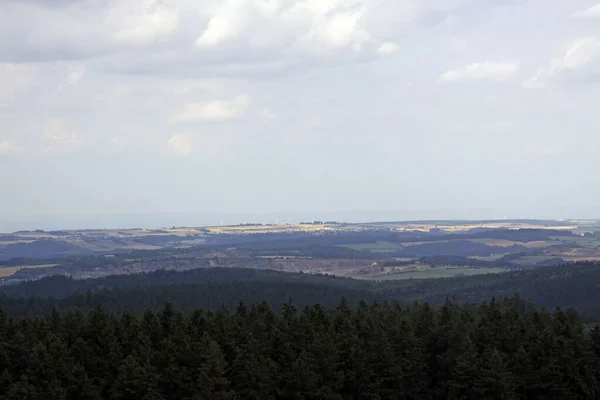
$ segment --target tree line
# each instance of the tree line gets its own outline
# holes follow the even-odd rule
[[[408,307],[387,303],[360,303],[353,308],[343,299],[333,309],[317,304],[299,310],[292,301],[285,302],[280,310],[273,310],[266,301],[250,307],[241,302],[234,311],[224,308],[213,311],[198,309],[189,314],[182,313],[168,303],[158,312],[148,310],[139,316],[127,312],[120,315],[96,307],[86,314],[76,311],[54,311],[43,317],[15,318],[0,309],[0,397],[4,399],[211,399],[327,399],[336,400],[389,399],[591,399],[600,397],[600,328],[587,329],[573,310],[540,310],[517,296],[473,305],[461,305],[448,301],[438,308],[425,303],[416,303]]]
[[[406,302],[421,299],[439,307],[448,298],[463,303],[476,303],[494,296],[509,297],[516,294],[541,306],[551,307],[575,308],[585,322],[600,323],[600,302],[598,296],[598,286],[600,282],[600,262],[580,262],[571,264],[504,273],[440,279],[382,281],[378,282],[304,273],[292,273],[244,268],[202,268],[185,271],[171,271],[159,270],[147,273],[109,276],[103,278],[79,280],[58,276],[2,287],[0,291],[0,306],[4,306],[13,315],[42,315],[51,312],[53,308],[63,310],[71,308],[86,312],[99,303],[108,311],[118,313],[126,311],[141,313],[148,307],[158,311],[167,300],[186,313],[198,308],[216,309],[223,305],[234,310],[241,299],[251,304],[264,300],[276,307],[291,297],[301,307],[318,302],[327,307],[335,306],[341,297],[346,297],[351,305],[356,305],[360,300]]]

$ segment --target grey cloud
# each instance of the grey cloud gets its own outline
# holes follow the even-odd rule
[[[60,8],[62,7],[80,3],[84,3],[89,0],[54,0],[50,1],[46,0],[6,0],[6,3],[23,4],[28,4],[28,3],[37,5],[42,6],[46,8]]]
[[[359,0],[353,11],[364,12],[363,19],[350,15],[327,25],[328,10],[315,10],[294,20],[270,21],[255,10],[232,7],[229,12],[249,12],[239,17],[245,30],[227,41],[199,48],[196,43],[221,0],[176,0],[181,7],[176,28],[172,14],[166,13],[167,26],[140,19],[140,11],[117,10],[133,20],[121,27],[115,17],[109,30],[98,24],[109,14],[100,5],[147,5],[151,0],[70,2],[0,1],[0,51],[2,83],[0,94],[0,172],[3,189],[16,194],[3,202],[2,212],[13,214],[78,213],[134,212],[141,192],[148,199],[147,212],[213,210],[229,212],[346,207],[388,209],[444,208],[450,203],[466,208],[517,209],[535,197],[548,200],[538,208],[548,210],[560,203],[575,210],[583,204],[577,199],[600,197],[599,182],[588,174],[586,190],[577,187],[585,181],[579,171],[597,168],[600,124],[596,116],[598,66],[593,59],[565,57],[571,39],[591,34],[590,25],[569,17],[573,11],[590,6],[583,1],[550,0],[542,2],[483,0]],[[437,78],[446,71],[477,65],[494,73],[493,62],[519,61],[519,70],[505,75],[499,85],[481,78],[466,85],[440,85]],[[176,112],[248,94],[247,110],[236,119],[189,118],[184,124],[169,123]],[[539,72],[548,85],[544,91],[526,90],[519,84]],[[323,8],[343,1],[310,0],[304,5]],[[386,56],[376,55],[380,43],[395,42]],[[464,40],[462,52],[449,47],[453,38]],[[556,182],[570,179],[569,193],[562,193]],[[96,14],[86,13],[83,5],[98,7]],[[19,7],[20,13],[6,14],[7,7]],[[449,16],[456,16],[458,24],[445,24]],[[298,37],[306,38],[304,46],[296,46]],[[449,74],[466,80],[468,73]]]

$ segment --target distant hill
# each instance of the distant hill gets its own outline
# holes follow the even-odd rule
[[[240,299],[250,303],[264,299],[276,305],[291,297],[302,306],[319,302],[326,304],[336,304],[343,295],[354,303],[362,299],[369,300],[409,302],[423,300],[439,305],[449,298],[462,302],[477,302],[497,296],[503,297],[517,294],[542,306],[551,307],[574,307],[588,320],[600,320],[600,264],[588,262],[548,267],[539,269],[498,274],[439,279],[376,282],[319,275],[286,273],[273,271],[230,268],[208,268],[181,272],[163,271],[125,276],[111,276],[103,278],[78,281],[63,277],[53,277],[3,288],[0,303],[16,314],[45,313],[53,307],[87,309],[96,304],[101,304],[115,311],[133,310],[140,311],[146,308],[160,307],[164,301],[172,301],[184,310],[199,307],[210,308],[224,305],[233,307]]]

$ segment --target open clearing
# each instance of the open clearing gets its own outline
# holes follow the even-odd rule
[[[520,257],[514,261],[515,264],[526,265],[536,265],[536,264],[550,259],[555,257],[556,256],[540,255],[534,255],[530,256],[524,256]]]
[[[488,256],[479,256],[470,257],[470,258],[478,260],[487,261],[496,261],[500,259],[506,255],[504,254],[502,254],[498,253],[500,254],[495,254]]]
[[[575,244],[583,247],[592,248],[596,248],[600,247],[600,239],[593,237],[552,237],[559,241],[563,244]]]
[[[410,242],[402,243],[402,245],[407,247],[426,244],[433,244],[446,243],[460,241],[467,241],[477,243],[481,243],[489,246],[504,247],[510,247],[515,245],[524,246],[530,248],[543,248],[555,243],[547,241],[519,242],[502,239],[486,238],[469,238],[467,239],[460,239],[446,240],[432,241]]]
[[[470,241],[478,243],[482,243],[491,246],[506,247],[510,247],[515,245],[528,247],[529,248],[543,248],[555,243],[547,241],[519,242],[501,239],[485,238],[477,238],[475,239],[467,239]]]
[[[409,223],[400,225],[397,230],[402,231],[428,231],[432,229],[441,229],[447,232],[458,233],[467,231],[478,228],[497,229],[541,229],[564,230],[575,230],[579,227],[575,225],[558,225],[554,226],[541,224],[531,223],[505,222],[489,223],[457,224],[455,225],[441,221],[437,223],[421,224],[413,224]]]
[[[13,275],[17,272],[22,269],[41,268],[49,268],[54,267],[58,264],[46,264],[42,265],[28,265],[20,266],[8,267],[4,267],[0,268],[0,278],[3,278],[8,277]]]
[[[380,252],[382,253],[399,251],[403,249],[402,245],[389,242],[381,241],[370,243],[352,244],[346,245],[341,246],[349,248],[356,250],[365,250],[375,252]]]
[[[418,279],[446,278],[460,276],[468,276],[486,274],[499,273],[508,271],[508,269],[500,268],[481,268],[459,267],[438,267],[434,268],[430,267],[425,267],[423,268],[413,268],[402,271],[390,273],[389,275],[385,274],[381,275],[371,276],[370,279],[377,280],[395,280]]]
[[[213,234],[241,234],[264,233],[302,232],[316,232],[321,231],[334,230],[334,225],[314,224],[316,225],[307,224],[287,225],[282,224],[278,225],[259,225],[237,226],[222,226],[210,227],[204,228]]]

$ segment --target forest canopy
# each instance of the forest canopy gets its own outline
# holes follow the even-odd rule
[[[514,297],[465,307],[447,300],[439,309],[422,302],[406,307],[383,303],[361,303],[351,308],[343,298],[335,309],[316,304],[299,311],[292,301],[284,303],[280,311],[275,311],[265,302],[250,307],[241,302],[234,312],[224,307],[214,311],[198,309],[186,316],[168,303],[159,312],[147,311],[141,315],[108,313],[98,306],[85,315],[78,311],[52,312],[47,316],[15,319],[0,310],[0,397],[7,399],[391,399],[435,399],[502,398],[547,399],[553,398],[588,399],[600,397],[600,328],[588,330],[573,311],[537,309],[520,298]]]

